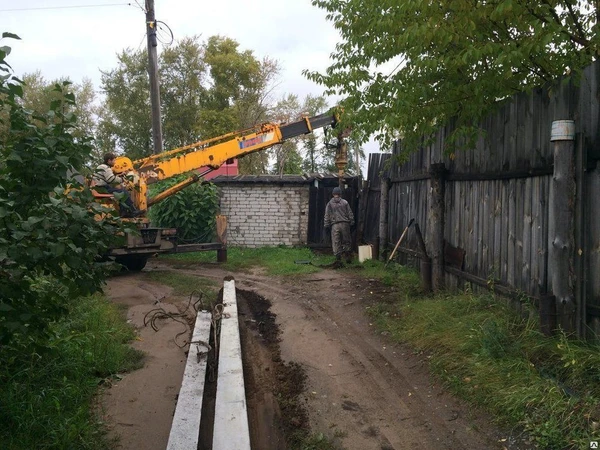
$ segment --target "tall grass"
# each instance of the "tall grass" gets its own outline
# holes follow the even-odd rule
[[[402,302],[379,304],[369,310],[379,329],[389,331],[393,338],[428,354],[434,371],[453,392],[493,413],[499,423],[522,428],[542,449],[588,448],[589,442],[599,438],[600,406],[600,348],[559,336],[553,339],[543,336],[536,321],[522,319],[492,295],[456,294],[431,297],[407,296]],[[408,291],[419,289],[414,285],[406,286]]]
[[[70,304],[68,317],[50,327],[51,336],[48,345],[41,349],[17,352],[12,349],[2,349],[2,364],[0,370],[0,448],[13,450],[48,449],[105,449],[111,447],[94,401],[100,383],[112,375],[140,367],[143,355],[125,344],[135,337],[132,328],[127,325],[122,312],[99,295],[78,299]]]

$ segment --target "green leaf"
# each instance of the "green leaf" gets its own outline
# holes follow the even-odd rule
[[[2,34],[2,38],[10,38],[20,40],[21,38],[17,35],[13,33],[7,32],[3,32]]]

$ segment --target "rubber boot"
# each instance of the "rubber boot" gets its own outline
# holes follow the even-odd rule
[[[352,262],[352,252],[346,252],[345,255],[346,262],[347,264],[351,264]]]
[[[337,256],[336,254],[336,259],[332,266],[334,268],[339,268],[343,267],[342,256],[342,254],[338,254]]]

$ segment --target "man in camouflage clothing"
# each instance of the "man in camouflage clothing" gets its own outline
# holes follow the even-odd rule
[[[351,242],[351,229],[354,225],[354,217],[351,209],[347,201],[341,198],[341,188],[337,187],[333,189],[333,197],[328,203],[325,211],[324,226],[326,230],[331,229],[331,235],[333,251],[337,261],[341,261],[342,257],[345,257],[348,264],[352,261]]]

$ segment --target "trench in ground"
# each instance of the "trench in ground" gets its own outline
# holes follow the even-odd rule
[[[270,311],[271,305],[270,301],[251,291],[236,289],[245,386],[251,445],[252,449],[269,450],[282,450],[291,447],[309,431],[308,413],[301,397],[304,390],[306,376],[303,368],[298,363],[282,361],[279,347],[280,333],[275,314]],[[215,352],[214,339],[214,331],[211,327],[210,345],[212,349],[209,353],[203,400],[198,450],[212,450],[215,400],[217,387],[216,377],[218,356]],[[222,289],[217,302],[222,304]]]

